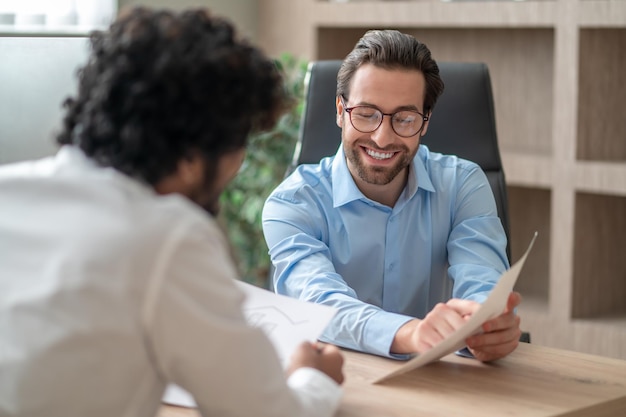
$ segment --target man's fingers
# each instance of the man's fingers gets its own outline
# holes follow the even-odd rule
[[[505,309],[505,313],[512,311],[522,302],[522,297],[520,293],[518,292],[512,291],[507,300],[507,305]]]
[[[480,304],[474,301],[470,300],[456,299],[454,298],[450,300],[445,304],[457,312],[461,316],[471,315],[477,311],[480,307]]]
[[[513,327],[519,327],[520,321],[520,317],[512,311],[503,313],[499,316],[485,322],[481,327],[483,331],[487,333],[501,330]]]
[[[515,326],[519,327],[519,316],[515,315],[514,309],[521,303],[522,297],[518,292],[513,292],[509,295],[504,312],[500,315],[484,323],[482,326],[483,332],[490,332],[508,328],[508,327]]]
[[[420,353],[439,343],[465,324],[465,320],[462,314],[454,308],[445,303],[438,303],[419,324],[416,329],[418,336],[417,335],[418,344],[417,348]],[[467,307],[461,310],[464,312],[471,311]]]
[[[520,329],[514,327],[505,330],[473,336],[466,340],[467,345],[478,360],[485,361],[495,360],[503,357],[515,350],[519,344]]]

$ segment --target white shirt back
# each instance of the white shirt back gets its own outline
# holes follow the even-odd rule
[[[179,195],[159,196],[152,189],[109,168],[98,167],[80,151],[66,145],[55,157],[0,167],[0,416],[155,417],[165,385],[173,381],[193,394],[203,415],[332,415],[339,401],[339,390],[329,378],[316,371],[306,370],[287,385],[277,358],[267,338],[259,330],[247,327],[240,309],[243,297],[232,281],[236,276],[224,237],[209,215]],[[316,395],[305,393],[321,383]],[[268,396],[277,404],[270,406]]]

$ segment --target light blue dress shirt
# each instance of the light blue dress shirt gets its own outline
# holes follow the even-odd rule
[[[454,156],[431,152],[422,144],[411,165],[407,185],[393,208],[380,204],[365,197],[356,185],[349,172],[342,146],[334,157],[324,158],[319,164],[299,166],[267,199],[263,212],[263,229],[275,271],[273,282],[276,292],[301,299],[333,306],[339,310],[337,314],[322,336],[322,340],[353,349],[391,357],[390,349],[396,330],[413,317],[422,318],[439,302],[446,301],[451,297],[483,301],[500,276],[509,266],[506,254],[506,237],[487,178],[478,165]]]

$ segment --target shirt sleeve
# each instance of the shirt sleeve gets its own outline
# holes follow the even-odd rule
[[[305,195],[287,198],[274,194],[267,199],[263,212],[263,229],[275,270],[274,275],[274,289],[278,293],[308,301],[328,305],[336,308],[337,312],[323,333],[321,339],[327,342],[352,349],[398,359],[407,359],[409,355],[394,355],[389,352],[396,333],[400,327],[413,318],[406,315],[388,312],[378,307],[359,300],[355,292],[336,271],[333,265],[329,248],[323,241],[323,237],[326,233],[322,228],[328,223],[313,201],[308,201]]]
[[[334,414],[340,401],[342,394],[342,390],[337,388],[336,382],[330,377],[318,370],[311,368],[299,368],[291,374],[288,380],[288,385],[298,397],[299,401],[306,412],[303,416],[329,416]]]
[[[509,267],[506,251],[507,239],[500,218],[498,217],[496,203],[486,175],[477,165],[471,169],[463,169],[459,175],[460,180],[453,210],[453,222],[447,246],[449,265],[449,275],[454,281],[453,297],[473,300],[479,302],[483,302],[500,277]]]
[[[202,415],[237,416],[248,415],[273,417],[284,416],[332,416],[337,408],[341,397],[341,389],[334,381],[319,371],[312,369],[297,370],[287,381],[276,352],[262,330],[247,325],[242,310],[243,294],[235,284],[236,274],[225,239],[213,223],[182,226],[174,233],[156,262],[159,264],[146,298],[145,313],[147,344],[151,350],[156,367],[166,383],[175,383],[192,394]]]

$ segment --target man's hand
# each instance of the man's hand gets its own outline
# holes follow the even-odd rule
[[[452,299],[445,303],[439,303],[422,320],[416,319],[409,321],[399,329],[394,338],[390,352],[399,354],[406,353],[422,353],[428,350],[440,342],[459,328],[463,326],[467,318],[479,308],[480,304],[474,301],[457,299]]]
[[[445,303],[439,303],[423,320],[415,319],[408,322],[397,331],[390,352],[399,354],[408,353],[423,353],[427,351],[464,325],[468,318],[480,308],[480,304],[474,301],[458,299],[452,299]],[[509,296],[505,310],[500,316],[486,322],[482,326],[483,333],[469,337],[466,341],[468,347],[477,360],[488,362],[504,357],[517,348],[521,331],[519,327],[520,319],[513,310],[521,303],[521,295],[513,291]]]
[[[342,371],[344,359],[339,349],[334,345],[319,343],[312,344],[307,342],[302,342],[292,355],[290,364],[287,373],[289,375],[299,368],[304,367],[308,367],[317,369],[325,373],[339,384],[342,384],[344,380],[343,369]]]
[[[521,296],[518,292],[513,292],[508,296],[507,305],[503,313],[499,316],[482,324],[483,333],[472,336],[466,339],[467,346],[475,357],[479,360],[484,362],[491,361],[504,357],[516,349],[519,344],[519,339],[521,334],[520,325],[520,318],[515,314],[514,310],[521,302]]]

